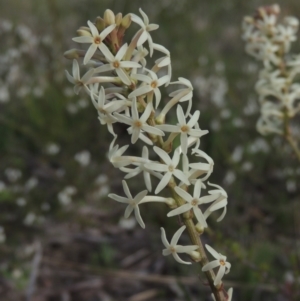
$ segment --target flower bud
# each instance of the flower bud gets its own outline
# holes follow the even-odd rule
[[[104,21],[106,26],[111,25],[116,23],[115,20],[115,16],[113,12],[109,9],[107,9],[104,13]]]
[[[199,252],[195,251],[191,251],[189,254],[192,259],[197,262],[201,260],[201,254]]]
[[[64,57],[68,59],[78,59],[79,57],[79,55],[77,49],[71,49],[69,50],[64,53]]]
[[[120,25],[122,21],[122,13],[118,13],[115,17],[115,22],[117,26],[121,26]]]
[[[129,27],[131,23],[131,18],[130,14],[127,14],[127,15],[123,17],[121,24],[122,27],[126,29],[129,28]]]
[[[204,233],[205,228],[201,223],[197,223],[197,225],[195,227],[196,230],[200,235]]]
[[[105,29],[105,22],[101,17],[97,17],[95,23],[95,25],[100,33],[102,31]]]
[[[87,27],[80,27],[77,31],[77,35],[80,36],[91,36],[91,32],[89,28]]]

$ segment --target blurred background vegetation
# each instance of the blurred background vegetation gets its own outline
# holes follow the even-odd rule
[[[167,209],[158,205],[153,212],[146,205],[141,209],[147,230],[140,229],[133,219],[122,220],[124,205],[108,199],[108,192],[121,193],[122,174],[107,162],[106,155],[111,138],[99,123],[96,112],[85,94],[75,95],[71,85],[65,78],[64,69],[71,69],[71,62],[62,57],[65,51],[75,46],[71,39],[75,36],[77,28],[102,15],[107,8],[125,14],[131,12],[137,14],[139,6],[148,14],[151,23],[159,24],[161,28],[153,33],[153,40],[170,49],[173,65],[173,81],[181,76],[192,80],[195,90],[193,108],[201,110],[200,127],[211,132],[200,140],[202,149],[214,159],[215,169],[209,181],[222,185],[229,195],[228,214],[220,225],[213,221],[210,229],[203,239],[227,256],[232,265],[231,273],[225,279],[226,287],[234,287],[234,300],[300,300],[299,264],[300,214],[300,166],[289,147],[278,137],[262,137],[256,132],[255,125],[259,115],[257,96],[253,88],[260,68],[259,64],[245,54],[240,28],[243,16],[252,14],[259,5],[274,4],[270,1],[220,0],[216,1],[176,0],[147,1],[79,0],[0,0],[0,201],[0,300],[57,301],[69,301],[126,300],[131,301],[154,300],[211,300],[203,275],[195,268],[180,266],[170,258],[162,258],[159,226],[167,227],[167,236],[179,226],[176,220],[166,218]],[[277,1],[281,7],[283,16],[292,15],[300,18],[300,2],[296,0]],[[291,51],[299,53],[300,45],[298,40]],[[118,128],[118,133],[126,133],[126,129]]]

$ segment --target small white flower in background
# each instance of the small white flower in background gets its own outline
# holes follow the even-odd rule
[[[4,229],[1,225],[0,228],[0,243],[4,243],[6,239],[6,237]]]
[[[147,194],[149,192],[146,190],[142,191],[133,198],[128,187],[127,183],[123,179],[122,183],[124,192],[126,194],[127,198],[119,196],[115,194],[109,194],[108,196],[116,201],[123,203],[128,204],[123,217],[128,218],[132,212],[133,211],[134,211],[136,219],[141,227],[145,229],[145,225],[141,217],[140,212],[138,205]]]
[[[23,223],[27,226],[28,226],[32,225],[35,221],[37,217],[36,217],[35,213],[29,212],[26,216],[24,220],[23,219]]]
[[[17,199],[16,202],[18,206],[22,207],[26,205],[27,203],[26,199],[22,197],[21,197]]]
[[[0,181],[0,192],[4,191],[6,188],[6,186],[4,182]]]
[[[60,149],[60,146],[58,144],[54,143],[50,143],[46,146],[46,150],[47,154],[52,155],[57,155],[55,154],[59,153]]]
[[[220,267],[214,281],[214,285],[217,286],[220,284],[222,279],[224,275],[225,274],[229,273],[231,266],[232,265],[228,262],[226,262],[227,257],[215,251],[213,248],[206,244],[205,246],[206,248],[216,260],[214,260],[208,263],[203,266],[202,271],[208,271],[213,269],[217,267]]]
[[[19,269],[14,269],[12,272],[12,276],[14,279],[18,279],[23,276],[23,271]]]
[[[278,5],[267,6],[260,7],[254,17],[245,17],[242,27],[244,32],[242,37],[246,43],[246,52],[258,60],[262,61],[264,67],[260,72],[255,88],[259,96],[259,103],[261,107],[261,115],[256,125],[257,129],[262,135],[273,134],[285,135],[284,127],[299,111],[299,107],[297,110],[297,99],[299,99],[299,93],[291,87],[299,85],[293,82],[295,78],[300,72],[297,56],[289,55],[292,42],[296,41],[299,22],[295,17],[286,17],[281,24],[277,17],[280,11]]]
[[[80,152],[76,154],[75,154],[74,158],[80,165],[84,167],[88,166],[90,162],[91,156],[90,152],[86,150]]]
[[[75,193],[76,195],[77,189],[73,186],[67,186],[60,192],[59,192],[58,196],[57,196],[60,203],[65,206],[69,205],[72,201],[72,197]]]
[[[36,187],[38,184],[38,179],[34,177],[30,177],[32,178],[29,178],[25,184],[24,188],[25,188],[26,191],[29,191]]]
[[[179,239],[183,232],[186,228],[186,226],[183,226],[177,230],[172,238],[170,243],[168,242],[164,228],[161,228],[161,238],[163,243],[166,248],[162,252],[164,256],[167,256],[171,254],[177,262],[184,264],[191,264],[191,262],[187,262],[182,260],[178,255],[177,253],[184,253],[189,254],[198,249],[198,245],[193,245],[187,246],[177,245]]]
[[[7,178],[10,182],[16,182],[18,180],[22,177],[22,173],[21,170],[14,168],[6,168],[4,172]]]

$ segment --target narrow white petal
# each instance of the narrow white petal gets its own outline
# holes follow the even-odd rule
[[[145,164],[145,166],[147,169],[154,170],[160,172],[165,172],[169,169],[168,168],[165,164],[156,163],[153,162]]]
[[[180,170],[176,169],[173,173],[173,175],[179,179],[180,180],[187,185],[191,184],[190,183],[186,175]]]
[[[184,225],[178,229],[173,236],[171,240],[171,241],[170,245],[174,246],[178,244],[177,243],[180,237],[186,228],[186,226]]]
[[[128,44],[126,43],[124,44],[123,45],[120,49],[119,49],[117,54],[116,54],[115,58],[120,61],[122,60],[128,48]]]
[[[132,131],[131,143],[134,144],[135,144],[138,139],[139,139],[140,133],[140,129],[135,127],[134,127]]]
[[[79,65],[77,61],[77,60],[74,59],[73,61],[72,68],[72,72],[74,79],[79,80],[80,80],[80,72]]]
[[[97,46],[95,44],[91,44],[86,53],[84,58],[83,63],[86,65],[90,60],[94,54],[97,49]]]
[[[114,200],[119,202],[128,204],[128,199],[117,195],[115,194],[109,194],[108,197],[112,198]]]
[[[171,178],[172,174],[169,172],[167,172],[162,178],[155,191],[155,194],[158,194],[161,190],[167,186]]]
[[[161,238],[163,243],[166,248],[168,248],[170,246],[168,240],[167,240],[164,228],[161,227],[160,230],[161,228]]]
[[[169,132],[180,133],[180,128],[177,126],[173,125],[169,125],[163,124],[165,125],[157,125],[156,127],[162,130],[162,131]]]
[[[140,214],[140,211],[138,206],[136,206],[134,210],[136,219],[141,227],[144,229],[145,227],[145,225]]]
[[[153,149],[156,153],[166,164],[167,165],[171,165],[172,163],[172,161],[167,153],[163,150],[162,149],[155,146],[154,145]]]
[[[198,111],[195,111],[193,115],[189,121],[188,124],[189,127],[193,127],[196,123],[198,120],[200,115],[200,111],[196,110]]]
[[[70,83],[75,84],[76,82],[72,76],[71,76],[67,70],[65,70],[65,75],[66,73],[67,79],[68,79]]]
[[[130,86],[131,84],[131,83],[130,79],[128,75],[123,69],[119,68],[115,70],[117,71],[116,72],[119,77],[124,84]]]
[[[217,259],[220,259],[220,256],[218,252],[216,251],[210,246],[206,244],[205,245],[206,249],[210,252],[213,257]]]
[[[126,181],[123,180],[122,183],[123,188],[124,192],[128,198],[129,199],[133,199],[127,184]]]
[[[220,285],[221,280],[223,277],[225,273],[225,266],[220,266],[219,270],[216,277],[214,281],[214,285],[217,286],[219,283]]]
[[[106,36],[112,32],[116,26],[116,24],[113,24],[111,25],[106,28],[100,33],[100,37],[102,41],[106,38]]]
[[[140,203],[145,196],[147,195],[148,191],[149,190],[143,190],[143,191],[139,193],[135,196],[134,201],[136,204]]]
[[[135,208],[131,205],[128,205],[125,210],[124,215],[125,218],[128,218],[131,214],[134,209]]]
[[[194,207],[193,210],[194,213],[198,222],[204,227],[207,227],[207,224],[204,216],[202,212],[198,207]]]
[[[99,35],[98,29],[96,27],[91,21],[88,21],[87,23],[90,29],[93,36],[95,36]]]
[[[188,246],[176,246],[176,252],[179,253],[187,253],[187,254],[193,251],[194,251],[199,248],[197,245],[192,245]]]
[[[177,186],[174,188],[177,194],[185,200],[185,201],[190,203],[193,199],[193,198],[189,193]]]
[[[141,86],[135,90],[131,92],[128,96],[128,98],[130,98],[146,94],[154,89],[151,86],[147,85],[144,86]]]
[[[78,43],[92,43],[94,42],[93,37],[89,36],[82,36],[78,37],[72,38],[72,40]]]
[[[176,261],[182,264],[191,264],[191,262],[187,262],[182,260],[178,255],[177,253],[172,253],[173,256]]]
[[[160,136],[164,136],[165,135],[164,132],[157,128],[146,124],[145,123],[142,127],[142,128],[145,132]]]
[[[214,211],[222,208],[226,206],[228,202],[227,199],[224,199],[222,200],[218,202],[217,202],[210,207],[210,211]]]
[[[170,217],[181,214],[191,209],[193,207],[189,204],[185,204],[171,211],[166,215],[169,217]]]
[[[142,46],[140,45],[144,44],[144,42],[148,39],[148,35],[147,31],[143,31],[143,32],[139,38],[137,42],[137,47]]]
[[[182,108],[179,104],[177,107],[177,117],[180,125],[182,126],[186,125],[186,121],[184,113]]]
[[[201,180],[197,180],[194,187],[194,192],[193,197],[196,198],[200,198],[201,192]]]
[[[220,266],[220,262],[218,260],[214,260],[210,262],[203,266],[202,271],[205,271],[203,272],[211,270],[219,266]]]

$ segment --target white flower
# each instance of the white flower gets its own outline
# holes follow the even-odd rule
[[[89,36],[82,36],[73,38],[72,40],[79,43],[91,43],[91,44],[85,55],[83,62],[85,64],[87,64],[94,54],[96,52],[97,48],[100,49],[104,56],[106,57],[111,55],[110,51],[107,46],[103,43],[104,39],[113,31],[116,26],[114,23],[106,28],[99,34],[98,30],[94,24],[92,22],[88,21],[88,25],[91,31],[91,35]]]
[[[188,185],[190,184],[187,177],[186,176],[180,169],[176,169],[177,166],[179,162],[180,156],[178,149],[174,151],[174,154],[172,160],[169,156],[165,151],[155,146],[154,145],[154,150],[164,163],[157,163],[153,162],[145,164],[145,167],[151,170],[152,170],[165,173],[157,187],[154,194],[158,194],[163,188],[167,186],[170,180],[173,175],[183,182]]]
[[[227,296],[226,299],[227,297],[226,301],[232,301],[233,289],[234,288],[229,288],[227,294]],[[213,294],[211,294],[212,297],[214,301],[216,301],[216,300]]]
[[[170,83],[173,84],[180,84],[186,86],[186,88],[182,88],[172,92],[168,95],[171,97],[178,99],[179,102],[183,102],[187,101],[189,102],[187,110],[185,116],[187,117],[189,114],[192,106],[192,102],[193,92],[194,89],[190,81],[189,80],[179,76],[178,81]]]
[[[193,154],[195,154],[196,153],[198,157],[201,157],[207,160],[208,163],[199,162],[197,163],[191,163],[190,162],[189,167],[193,169],[190,172],[190,178],[192,179],[197,178],[203,174],[206,173],[206,176],[202,177],[201,180],[204,181],[210,176],[213,171],[214,162],[213,161],[211,157],[209,156],[203,151],[199,149],[194,148],[193,150]]]
[[[184,230],[185,230],[186,226],[184,225],[179,229],[177,230],[172,239],[170,244],[167,239],[164,228],[161,228],[161,237],[163,244],[167,248],[163,250],[163,255],[166,256],[172,254],[175,260],[180,263],[185,264],[191,264],[190,262],[186,262],[181,259],[178,255],[177,253],[185,253],[189,254],[199,248],[198,247],[197,245],[193,245],[187,246],[177,245],[177,243],[180,237]]]
[[[113,115],[109,114],[102,114],[100,112],[98,118],[101,124],[104,125],[106,124],[109,132],[114,136],[116,136],[116,134],[114,132],[112,124],[117,122],[117,120]]]
[[[125,179],[128,179],[138,175],[139,173],[143,172],[144,181],[147,189],[150,193],[152,189],[152,187],[150,173],[158,178],[162,178],[161,174],[157,173],[152,170],[147,169],[145,166],[146,163],[150,163],[151,162],[149,159],[149,152],[147,147],[145,146],[144,145],[142,152],[142,158],[146,160],[145,161],[144,163],[140,163],[135,169],[131,169],[123,167],[124,168],[120,168],[121,171],[128,173],[125,177]]]
[[[131,92],[128,96],[130,98],[147,94],[151,92],[152,93],[151,95],[155,94],[156,100],[156,104],[155,108],[157,108],[160,102],[161,98],[161,93],[159,89],[160,86],[163,85],[169,81],[169,77],[170,76],[166,75],[158,79],[157,74],[150,70],[147,70],[150,76],[151,77],[142,74],[138,74],[132,75],[132,77],[138,80],[144,82],[137,89]]]
[[[219,222],[225,217],[227,211],[227,207],[226,207],[228,203],[228,196],[226,192],[223,188],[218,185],[214,184],[212,184],[208,182],[208,185],[218,188],[213,190],[208,191],[209,194],[216,197],[216,199],[213,203],[213,204],[208,207],[204,214],[205,218],[207,218],[212,212],[222,208],[224,208],[222,213],[220,217],[216,220]]]
[[[167,215],[169,217],[181,214],[188,211],[192,209],[198,222],[204,227],[207,227],[207,224],[206,219],[201,210],[198,206],[202,204],[209,203],[215,200],[218,196],[219,195],[209,195],[201,197],[200,198],[201,192],[201,180],[197,180],[194,187],[194,192],[192,197],[189,193],[177,186],[174,188],[177,194],[184,199],[187,203],[169,212]]]
[[[159,28],[159,25],[155,24],[149,24],[149,20],[147,15],[143,12],[141,8],[139,10],[142,16],[143,16],[143,20],[138,16],[134,14],[131,13],[131,20],[141,26],[141,28],[133,39],[139,34],[140,34],[140,38],[139,36],[137,43],[137,46],[141,46],[146,40],[148,40],[150,52],[150,56],[152,56],[153,52],[153,42],[150,34],[148,33],[151,31],[155,30]]]
[[[204,135],[208,133],[208,130],[204,130],[196,129],[193,128],[195,124],[196,124],[198,120],[200,115],[200,111],[196,110],[187,124],[182,107],[179,104],[177,107],[177,114],[178,124],[176,125],[157,125],[157,128],[167,132],[180,133],[180,140],[182,151],[185,155],[187,153],[188,143],[188,136],[194,137],[195,138],[199,138]]]
[[[85,73],[85,74],[81,79],[80,76],[80,71],[78,62],[74,58],[73,62],[72,71],[72,75],[73,75],[72,77],[66,69],[65,72],[68,80],[73,84],[75,85],[74,88],[75,93],[78,94],[81,88],[83,87],[88,91],[87,85],[89,80],[90,80],[94,73],[93,69],[91,69]]]
[[[94,106],[98,111],[99,113],[106,114],[112,113],[122,108],[126,105],[126,99],[117,100],[113,100],[107,103],[106,102],[105,90],[104,89],[102,85],[99,92],[98,91],[98,84],[94,84],[93,88],[91,90],[91,99]],[[95,99],[95,93],[97,93],[98,94],[97,101]]]
[[[105,64],[99,67],[95,68],[94,73],[99,73],[108,71],[113,70],[115,70],[117,74],[124,84],[131,86],[131,81],[129,76],[125,70],[123,69],[128,68],[137,68],[142,67],[141,65],[136,62],[130,61],[121,61],[124,56],[128,48],[128,44],[124,44],[119,50],[117,54],[114,57],[110,52],[106,54],[106,58],[109,63],[110,64]]]
[[[119,161],[119,158],[122,158],[123,153],[126,151],[129,146],[130,145],[121,146],[123,147],[119,148],[119,145],[114,145],[115,142],[117,138],[117,136],[115,136],[115,137],[111,143],[109,149],[108,156],[109,160],[114,166],[115,167],[120,168],[118,167],[124,166],[131,164],[129,161],[129,163],[124,165],[122,163],[121,166],[118,165]]]
[[[133,198],[129,190],[127,183],[123,179],[122,183],[124,191],[127,197],[127,198],[119,196],[115,194],[109,194],[108,196],[113,199],[119,202],[128,204],[128,205],[125,211],[124,218],[128,218],[132,212],[133,211],[134,211],[136,219],[142,228],[145,228],[145,225],[141,217],[140,212],[138,205],[147,194],[148,192],[149,191],[145,190],[139,193]]]
[[[170,84],[170,82],[172,74],[172,68],[170,54],[169,50],[164,47],[164,46],[157,44],[153,43],[153,47],[154,49],[163,53],[167,56],[159,58],[155,62],[158,68],[167,67],[168,69],[168,74],[169,79],[166,83],[166,86]]]
[[[219,266],[220,267],[218,272],[214,281],[214,285],[216,286],[220,284],[221,282],[222,277],[230,271],[231,265],[229,262],[226,262],[227,257],[221,254],[216,252],[213,248],[206,244],[205,246],[206,248],[216,260],[214,260],[206,264],[202,267],[202,271],[208,271],[213,269]]]
[[[152,111],[152,104],[150,103],[147,105],[141,117],[139,117],[136,98],[134,98],[132,103],[132,107],[131,111],[132,115],[132,118],[131,118],[127,116],[116,113],[113,115],[121,122],[130,125],[129,129],[128,127],[128,132],[132,134],[131,141],[132,145],[133,144],[140,138],[141,139],[148,144],[152,145],[153,143],[149,138],[144,135],[142,131],[144,131],[153,134],[153,135],[164,136],[164,132],[159,129],[154,127],[147,124],[147,121]]]

